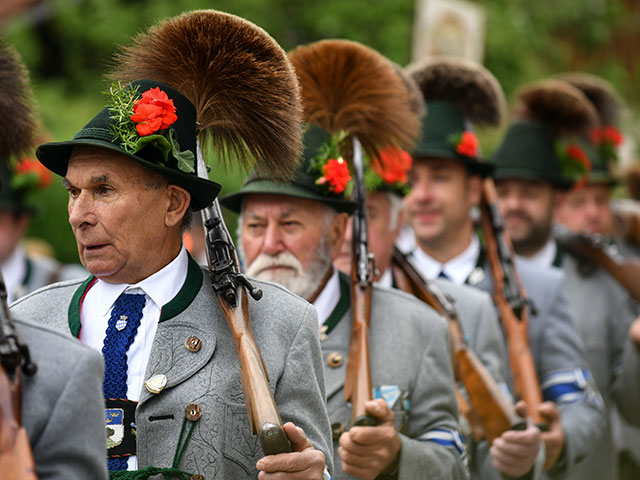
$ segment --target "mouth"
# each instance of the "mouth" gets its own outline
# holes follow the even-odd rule
[[[99,252],[108,246],[108,244],[99,244],[95,243],[97,244],[88,244],[82,245],[82,247],[85,253],[94,253]]]

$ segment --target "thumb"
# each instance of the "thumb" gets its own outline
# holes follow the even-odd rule
[[[379,422],[379,425],[386,423],[394,423],[394,413],[389,408],[385,400],[383,399],[375,399],[377,400],[368,401],[364,403],[365,410],[368,414],[373,416],[377,418]]]
[[[555,422],[559,417],[559,412],[555,404],[552,402],[547,401],[542,403],[538,406],[538,413],[546,419],[550,423]]]
[[[528,408],[525,402],[521,400],[516,403],[515,407],[515,411],[518,416],[524,419],[528,418]]]
[[[306,436],[302,428],[298,427],[290,422],[288,422],[282,426],[290,442],[291,446],[292,452],[300,452],[312,446],[312,445]]]

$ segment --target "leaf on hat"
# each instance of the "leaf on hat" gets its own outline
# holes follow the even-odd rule
[[[183,94],[195,105],[203,148],[211,147],[216,157],[226,165],[237,163],[249,170],[255,163],[259,170],[276,177],[288,177],[298,164],[301,148],[301,109],[296,78],[283,50],[264,30],[240,17],[212,10],[200,10],[187,13],[161,22],[136,37],[131,46],[122,48],[115,58],[115,65],[109,77],[115,80],[131,81],[141,79],[150,79],[169,85]]]

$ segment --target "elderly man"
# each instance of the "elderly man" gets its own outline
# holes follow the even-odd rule
[[[145,60],[164,61],[178,39],[199,46],[198,54],[207,59],[203,66],[187,55],[180,71],[181,86],[192,95],[189,99],[179,91],[156,80],[134,81],[128,85],[113,84],[107,106],[70,141],[42,145],[36,153],[43,164],[63,177],[69,196],[69,219],[77,241],[81,262],[93,274],[85,281],[56,284],[14,304],[13,312],[49,323],[103,352],[106,364],[104,381],[110,470],[138,470],[136,478],[178,475],[212,479],[285,478],[318,480],[329,475],[324,464],[331,468],[330,429],[324,401],[324,382],[314,308],[277,286],[258,284],[265,294],[259,302],[248,300],[254,333],[270,377],[270,385],[293,451],[264,457],[256,436],[252,434],[244,402],[240,370],[232,336],[212,288],[201,269],[182,247],[181,233],[192,212],[212,203],[221,186],[196,175],[196,120],[203,131],[220,134],[230,145],[247,144],[244,127],[256,134],[268,130],[254,146],[268,159],[281,152],[278,161],[290,166],[296,159],[296,137],[289,134],[300,130],[294,78],[284,52],[264,31],[237,17],[212,11],[197,11],[164,22],[138,38],[130,56],[142,49]],[[234,88],[273,100],[272,109],[258,115],[239,107]],[[200,98],[202,74],[215,78],[215,96],[228,89],[222,97],[199,103],[199,112],[191,103]],[[167,77],[160,72],[141,72],[146,62],[134,61],[135,69],[121,74]],[[256,78],[271,77],[274,72],[283,72],[267,91],[255,84]],[[230,67],[230,62],[241,56],[262,59]],[[231,111],[244,113],[231,128],[226,123]],[[230,81],[232,74],[243,78],[243,82]],[[127,71],[128,58],[120,58]]]
[[[546,267],[553,266],[561,268],[566,278],[566,292],[575,315],[574,319],[577,331],[586,347],[586,355],[593,378],[601,391],[607,406],[618,399],[637,404],[639,394],[638,379],[621,384],[626,375],[621,369],[637,370],[638,358],[635,347],[629,337],[629,326],[634,317],[628,296],[603,270],[587,265],[558,246],[552,235],[553,214],[555,205],[563,212],[564,193],[587,171],[581,167],[590,147],[586,141],[579,138],[581,131],[595,122],[595,111],[585,96],[566,82],[548,80],[532,85],[522,91],[520,98],[520,116],[510,127],[494,156],[496,184],[500,208],[516,252],[535,264]],[[616,472],[610,428],[607,422],[605,433],[591,441],[596,448],[573,473],[571,478],[612,478]],[[565,172],[577,172],[577,176],[570,176]]]
[[[100,355],[77,341],[51,329],[12,315],[1,325],[3,346],[1,354],[6,373],[5,355],[11,356],[10,342],[4,342],[13,322],[19,341],[28,348],[31,360],[36,367],[35,373],[28,371],[23,373],[21,399],[22,423],[27,433],[33,454],[37,476],[43,480],[82,480],[88,478],[99,480],[107,479],[106,462],[104,457],[105,443],[101,381],[103,367]],[[26,72],[17,53],[6,47],[0,38],[0,90],[7,93],[8,99],[0,109],[0,171],[4,171],[32,147],[35,124],[30,105],[30,92]],[[15,200],[16,188],[11,188],[8,183],[11,175],[0,178],[0,206]],[[0,274],[0,290],[5,290],[4,280]],[[10,423],[6,417],[2,421],[5,428]],[[6,312],[6,305],[0,303],[0,309]],[[5,443],[3,450],[12,446]]]
[[[370,251],[374,254],[378,273],[378,285],[388,288],[401,288],[395,277],[395,271],[392,267],[393,248],[403,225],[402,198],[408,190],[407,175],[412,163],[410,155],[402,150],[391,148],[382,152],[377,163],[367,169],[365,175],[367,191],[366,202]],[[434,280],[438,288],[452,299],[460,321],[465,340],[504,392],[509,395],[508,388],[504,382],[507,374],[507,364],[506,353],[496,313],[490,296],[484,292],[466,285],[457,285],[447,279],[439,278]],[[467,431],[470,451],[470,468],[472,477],[479,477],[482,470],[491,470],[487,442],[474,443]],[[351,268],[351,252],[352,228],[348,223],[340,254],[334,263],[335,267],[348,275]]]
[[[369,336],[370,370],[375,399],[364,404],[367,413],[377,419],[378,426],[350,426],[351,405],[345,401],[344,387],[352,325],[349,278],[335,271],[332,264],[339,254],[348,218],[355,206],[344,197],[350,175],[342,156],[350,151],[351,131],[356,132],[363,145],[376,145],[390,134],[401,139],[397,124],[387,121],[385,106],[393,110],[394,119],[411,118],[404,100],[405,88],[389,63],[375,52],[350,42],[325,41],[296,49],[290,55],[301,83],[308,127],[305,139],[305,160],[290,184],[270,181],[253,174],[238,193],[223,199],[223,205],[241,214],[240,231],[243,258],[249,274],[258,278],[277,282],[311,302],[318,310],[327,383],[327,401],[335,442],[337,478],[389,478],[412,479],[427,475],[431,478],[465,478],[467,474],[462,457],[463,449],[457,429],[457,414],[446,326],[443,320],[415,298],[400,292],[373,287]],[[368,114],[354,107],[358,98],[367,99]],[[376,129],[371,127],[371,120],[379,123]],[[341,79],[334,84],[328,79]]]
[[[413,156],[414,162],[409,178],[412,190],[405,200],[409,222],[414,229],[416,247],[410,252],[425,277],[434,278],[442,273],[458,284],[466,283],[491,293],[495,290],[486,257],[474,232],[471,209],[480,202],[482,178],[490,172],[490,167],[482,161],[478,143],[472,131],[472,123],[496,124],[500,117],[500,88],[491,74],[479,66],[456,60],[437,59],[409,69],[424,93],[428,113],[423,123],[424,135]],[[514,476],[526,474],[532,467],[541,437],[545,444],[545,468],[553,476],[569,471],[591,448],[593,438],[601,434],[604,421],[602,408],[589,383],[567,381],[574,372],[588,369],[584,354],[584,348],[573,325],[569,307],[562,293],[562,278],[560,273],[520,263],[517,265],[525,290],[536,306],[536,312],[529,312],[528,338],[545,401],[540,405],[539,412],[548,422],[549,431],[541,433],[534,427],[522,432],[508,432],[494,441],[491,449],[492,461],[498,471]],[[559,391],[571,392],[570,396],[559,395]]]

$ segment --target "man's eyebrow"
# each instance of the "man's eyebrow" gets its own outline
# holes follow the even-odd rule
[[[102,174],[104,175],[95,176],[91,177],[90,182],[90,183],[94,184],[98,184],[108,182],[109,180],[109,175],[107,174]]]
[[[71,183],[65,178],[62,179],[62,184],[64,188],[69,189],[71,187]]]

